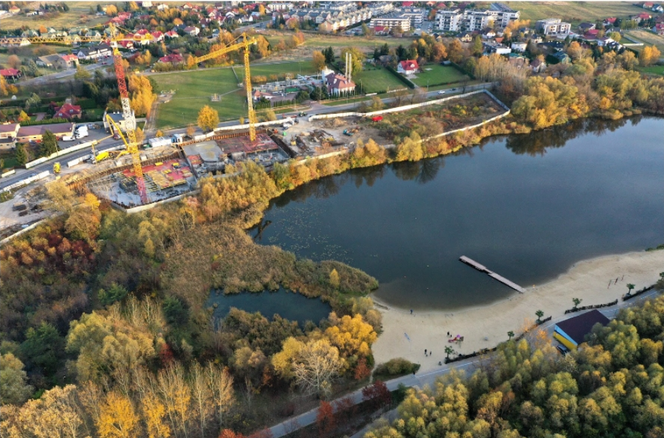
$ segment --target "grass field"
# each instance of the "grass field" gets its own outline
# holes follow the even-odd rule
[[[386,69],[380,68],[374,69],[369,70],[366,69],[358,73],[353,73],[352,78],[355,83],[363,86],[366,93],[382,92],[399,88],[404,88],[405,86],[402,82]]]
[[[625,17],[629,15],[633,15],[644,11],[641,7],[635,6],[630,2],[587,2],[582,1],[576,2],[550,2],[506,2],[510,7],[521,12],[520,19],[532,20],[533,22],[539,19],[550,18],[560,18],[573,24],[577,24],[583,21],[588,21],[592,22],[609,17]]]
[[[405,39],[386,37],[374,37],[370,38],[359,36],[347,37],[349,36],[316,35],[314,36],[306,35],[304,46],[326,48],[330,46],[334,48],[341,48],[350,46],[368,48],[373,48],[382,46],[386,43],[391,47],[396,47],[401,44],[405,46],[411,44],[411,39]]]
[[[649,45],[655,45],[660,51],[664,56],[664,36],[660,36],[650,31],[634,29],[626,32],[627,36],[630,38]]]
[[[32,16],[28,17],[22,14],[1,20],[0,25],[4,29],[13,29],[25,26],[35,29],[42,25],[49,27],[53,27],[57,29],[77,26],[94,26],[108,21],[108,17],[97,17],[89,13],[91,7],[96,10],[97,2],[66,2],[70,9],[68,12],[56,13],[40,16]],[[35,9],[39,7],[39,2],[19,2],[18,7],[25,8]]]
[[[416,84],[421,87],[437,85],[448,83],[460,82],[469,78],[460,72],[454,67],[435,64],[424,66],[424,72],[415,74],[417,77],[411,80]]]
[[[640,72],[652,74],[660,75],[664,76],[664,65],[652,65],[654,66],[644,67],[637,67],[637,68]]]
[[[195,124],[199,111],[204,105],[208,105],[218,111],[221,120],[228,120],[246,116],[246,95],[243,90],[237,87],[237,81],[230,68],[197,71],[193,72],[177,72],[165,74],[160,74],[151,76],[157,83],[161,91],[175,90],[175,94],[170,102],[161,104],[158,110],[157,127],[159,128],[187,126],[190,122]],[[223,94],[220,102],[211,102],[210,98],[212,93]]]
[[[251,76],[268,76],[274,74],[280,75],[280,77],[288,73],[292,74],[294,78],[298,74],[302,74],[307,75],[316,73],[313,67],[311,60],[303,60],[299,62],[289,62],[269,64],[253,63],[251,65]],[[239,79],[244,80],[244,68],[241,64],[234,67]]]

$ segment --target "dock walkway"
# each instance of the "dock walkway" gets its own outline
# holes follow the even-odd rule
[[[525,293],[525,289],[509,280],[490,270],[484,266],[469,258],[465,256],[461,256],[459,260],[468,265],[478,270],[487,274],[491,277],[515,290],[521,293]]]

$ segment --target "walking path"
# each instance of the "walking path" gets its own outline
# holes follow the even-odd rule
[[[471,373],[474,369],[473,365],[479,362],[479,358],[471,358],[461,361],[443,365],[434,370],[405,376],[385,382],[390,391],[396,390],[401,383],[408,388],[413,387],[421,389],[427,385],[432,386],[437,378],[446,374],[453,370],[463,370]],[[278,438],[315,423],[318,410],[318,407],[269,428],[274,438]],[[644,300],[658,296],[659,292],[654,289],[638,297],[628,301],[620,301],[617,305],[601,309],[602,314],[613,320],[620,310],[627,307],[642,304]],[[539,328],[545,330],[549,336],[552,334],[555,324],[574,315],[563,315],[540,326]],[[362,389],[330,402],[333,404],[341,398],[350,397],[355,406],[363,401]],[[352,436],[354,438],[360,438],[370,428],[370,424]]]

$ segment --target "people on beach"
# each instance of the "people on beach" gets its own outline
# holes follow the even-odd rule
[[[427,349],[424,349],[425,357],[427,354]]]
[[[410,313],[412,316],[413,312],[413,309],[410,309]]]

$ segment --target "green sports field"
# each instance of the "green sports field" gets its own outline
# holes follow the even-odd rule
[[[571,2],[556,1],[540,2],[527,2],[506,2],[510,7],[521,12],[520,19],[529,20],[533,22],[539,19],[552,18],[558,18],[576,24],[583,21],[588,21],[592,22],[609,17],[625,17],[643,12],[641,7],[633,5],[632,2],[591,2],[587,1]]]
[[[366,66],[364,71],[357,73],[353,73],[352,80],[357,84],[363,86],[366,93],[378,93],[406,87],[394,74],[383,68],[379,67],[375,68]]]
[[[455,68],[451,66],[447,66],[436,64],[432,64],[423,66],[423,72],[416,74],[416,78],[410,78],[414,83],[421,87],[431,86],[459,82],[470,78],[460,72]]]
[[[157,120],[157,128],[167,128],[182,127],[192,123],[196,123],[198,112],[204,105],[208,105],[217,110],[221,121],[238,119],[247,116],[245,89],[238,87],[238,81],[230,68],[219,68],[194,71],[185,71],[151,75],[157,83],[160,91],[176,90],[172,101],[159,105]],[[314,72],[310,61],[274,64],[256,64],[251,67],[251,76],[268,76],[273,73],[282,76],[286,73],[299,74],[310,74]],[[240,82],[244,79],[244,69],[242,64],[234,67]],[[211,102],[212,93],[221,94],[221,102]]]

